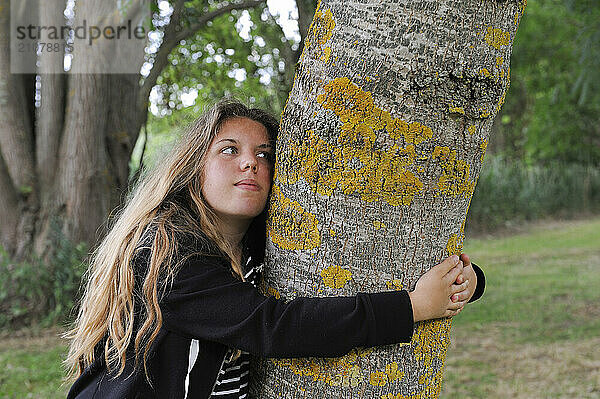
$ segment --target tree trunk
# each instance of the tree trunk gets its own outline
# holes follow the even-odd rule
[[[493,120],[502,104],[509,82],[509,62],[512,44],[525,4],[518,1],[361,1],[325,0],[320,3],[307,38],[294,84],[282,117],[275,178],[270,207],[267,260],[264,291],[290,299],[297,296],[335,296],[395,289],[413,289],[417,278],[448,255],[461,253],[466,215],[481,166]],[[431,398],[439,396],[451,322],[447,318],[417,324],[411,344],[354,350],[343,358],[325,359],[263,360],[255,370],[250,392],[256,397],[315,398]]]
[[[10,0],[0,0],[0,204],[0,238],[3,245],[9,253],[21,255],[26,253],[27,245],[31,242],[33,231],[33,216],[37,210],[37,202],[38,194],[36,190],[37,182],[35,171],[35,163],[33,153],[33,125],[31,117],[31,107],[27,104],[33,93],[33,87],[29,74],[12,74],[10,70]]]
[[[36,253],[47,254],[54,240],[67,238],[74,242],[86,242],[92,245],[102,236],[106,218],[109,212],[118,205],[127,184],[129,158],[141,125],[136,125],[145,108],[138,107],[139,69],[143,61],[145,41],[132,42],[127,60],[133,73],[128,74],[115,68],[114,61],[123,55],[115,52],[115,40],[96,41],[93,46],[89,45],[88,38],[80,39],[75,38],[73,62],[71,71],[66,84],[64,74],[41,74],[41,103],[38,114],[38,136],[41,140],[36,151],[43,195],[42,207],[38,215],[35,243]],[[117,6],[114,2],[88,2],[77,2],[75,26],[124,26],[133,15],[116,12]],[[62,59],[55,60],[41,57],[40,69],[44,73],[44,59],[48,64],[47,68],[57,68],[58,60],[62,69]],[[61,10],[54,18],[52,26],[64,25]],[[41,17],[49,13],[46,7],[42,7]],[[126,64],[121,60],[116,63],[121,69]],[[130,10],[136,7],[137,2],[131,2]]]

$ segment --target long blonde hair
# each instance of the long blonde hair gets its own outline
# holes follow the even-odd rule
[[[278,127],[277,120],[264,111],[246,106],[232,99],[225,99],[216,104],[195,121],[175,146],[154,169],[143,176],[119,213],[105,238],[91,255],[89,268],[86,274],[85,290],[74,327],[63,335],[70,340],[69,352],[64,363],[67,369],[67,381],[74,381],[95,359],[95,347],[105,338],[103,351],[108,371],[118,370],[117,376],[124,372],[127,350],[134,339],[136,369],[143,351],[143,367],[148,379],[146,363],[148,351],[163,324],[159,301],[169,285],[161,283],[171,281],[183,259],[177,242],[184,236],[210,242],[229,259],[234,273],[242,278],[242,269],[236,248],[231,247],[217,228],[216,216],[202,196],[202,178],[207,150],[225,120],[236,117],[246,117],[264,125],[274,146]],[[135,258],[143,248],[150,252],[147,264],[142,270],[143,276],[134,276]],[[137,300],[142,313],[139,329],[134,328],[134,310]],[[135,290],[142,295],[134,295],[135,282],[142,285]]]

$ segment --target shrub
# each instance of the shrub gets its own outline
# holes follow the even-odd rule
[[[87,255],[87,244],[73,244],[64,239],[59,241],[49,261],[45,263],[39,256],[30,256],[27,260],[20,262],[13,261],[4,250],[0,249],[0,328],[9,328],[37,325],[48,326],[67,321],[73,316],[72,311],[78,299],[79,287],[86,265],[83,261]]]
[[[467,225],[475,230],[488,230],[520,221],[551,217],[568,217],[600,211],[600,169],[589,165],[573,164],[556,162],[543,165],[524,165],[504,160],[499,157],[488,157],[483,166],[469,210]]]

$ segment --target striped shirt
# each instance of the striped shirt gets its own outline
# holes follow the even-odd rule
[[[227,399],[244,399],[248,397],[248,391],[250,354],[246,352],[242,351],[240,357],[234,358],[238,351],[230,348],[227,353],[218,375],[215,385],[211,394],[210,398]],[[246,281],[256,286],[259,278],[262,267],[260,266],[253,268],[244,276]],[[249,258],[247,264],[251,261]]]

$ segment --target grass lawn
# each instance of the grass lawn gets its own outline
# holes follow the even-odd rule
[[[486,292],[479,302],[467,306],[464,311],[453,320],[452,344],[447,357],[442,398],[600,398],[600,219],[596,218],[587,221],[547,223],[533,227],[527,232],[500,238],[466,240],[464,247],[474,261],[482,266],[486,274]]]
[[[65,398],[68,386],[61,386],[61,381],[64,375],[61,366],[61,362],[66,352],[66,345],[59,339],[59,330],[44,330],[46,331],[29,332],[21,331],[16,337],[3,334],[0,340],[0,398],[22,399],[29,398],[42,399]]]
[[[584,221],[546,223],[530,227],[528,231],[510,236],[468,240],[463,248],[486,272],[487,288],[483,298],[465,309],[453,322],[452,341],[446,364],[442,399],[501,398],[600,398],[600,269],[600,217]],[[56,330],[35,333],[20,337],[0,335],[0,398],[65,398],[67,387],[61,387],[62,370],[60,364],[66,348]]]

